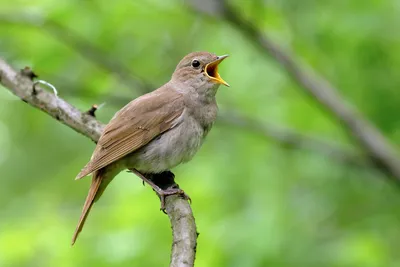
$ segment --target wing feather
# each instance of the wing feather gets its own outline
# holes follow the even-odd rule
[[[168,90],[162,87],[154,92],[147,94],[132,101],[118,112],[111,120],[104,130],[98,142],[95,150],[90,161],[82,170],[75,179],[79,179],[116,161],[142,147],[159,135],[177,125],[179,117],[182,115],[184,108],[184,102],[181,94],[173,90]]]

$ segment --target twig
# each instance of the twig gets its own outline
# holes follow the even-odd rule
[[[62,99],[49,92],[42,89],[37,90],[36,94],[32,94],[33,83],[30,78],[16,71],[9,65],[4,60],[0,59],[0,83],[25,102],[41,110],[76,131],[96,142],[99,138],[104,126],[92,116],[81,112],[76,108]],[[196,241],[196,227],[194,219],[189,203],[183,199],[175,196],[168,196],[166,199],[166,211],[170,219],[173,231],[173,237],[174,241],[172,247],[171,262],[171,266],[176,267],[188,267],[194,264]]]
[[[20,73],[24,76],[29,77],[30,80],[33,80],[38,77],[38,75],[34,73],[32,69],[30,67],[26,66],[25,68],[21,69]]]
[[[84,113],[85,114],[87,114],[93,117],[97,117],[96,116],[95,112],[100,109],[106,104],[104,103],[103,103],[99,105],[95,104],[93,104],[89,110]]]
[[[245,36],[266,55],[272,56],[279,64],[283,66],[292,79],[297,83],[313,98],[318,102],[337,119],[341,122],[344,127],[354,139],[358,142],[362,149],[366,151],[366,156],[380,169],[385,171],[391,178],[395,178],[396,182],[400,182],[400,162],[397,150],[387,141],[382,133],[367,120],[353,107],[348,104],[339,94],[337,89],[327,81],[317,76],[296,61],[292,56],[287,53],[276,44],[263,32],[262,32],[248,20],[244,18],[224,0],[215,0],[219,9],[217,13],[229,22]]]

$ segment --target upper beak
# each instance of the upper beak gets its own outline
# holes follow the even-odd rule
[[[210,63],[205,66],[205,72],[208,77],[212,80],[216,82],[224,85],[229,87],[230,85],[222,79],[218,72],[218,66],[224,59],[228,57],[228,55],[221,55],[223,56],[218,56],[216,60]]]

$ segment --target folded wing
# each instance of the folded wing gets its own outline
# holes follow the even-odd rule
[[[176,126],[180,121],[179,119],[183,112],[184,106],[182,95],[173,90],[169,90],[166,88],[161,88],[151,93],[133,100],[116,114],[105,128],[98,142],[95,150],[90,161],[82,170],[75,179],[79,179],[116,161],[142,147],[148,143],[153,139],[164,132]]]

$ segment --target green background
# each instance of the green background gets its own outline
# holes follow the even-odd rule
[[[146,91],[143,84],[149,84],[151,90],[168,81],[178,61],[189,52],[203,50],[231,56],[220,67],[221,76],[231,84],[230,88],[220,87],[217,97],[221,112],[227,117],[240,114],[266,125],[287,127],[315,137],[349,145],[356,145],[345,129],[295,83],[276,62],[259,49],[236,28],[218,16],[208,16],[189,7],[185,1],[148,0],[144,1],[106,1],[0,0],[0,56],[18,69],[30,65],[40,77],[56,86],[60,96],[84,111],[94,104],[107,103],[96,115],[105,123],[125,104]],[[400,266],[400,192],[396,185],[388,181],[387,176],[372,168],[347,164],[316,152],[284,146],[249,127],[238,128],[219,120],[214,126],[201,150],[191,162],[173,169],[179,184],[193,199],[192,205],[199,233],[196,263],[197,267],[220,266],[363,267]],[[139,178],[123,172],[114,181],[94,208],[76,245],[71,248],[70,243],[90,182],[89,178],[74,182],[76,175],[89,159],[95,144],[41,112],[30,107],[2,88],[0,97],[0,266],[168,266],[172,238],[168,218],[159,209],[159,200],[148,186],[143,187]],[[282,47],[336,86],[345,100],[355,106],[395,144],[400,143],[400,4],[397,0],[258,1],[232,1],[233,6]]]

